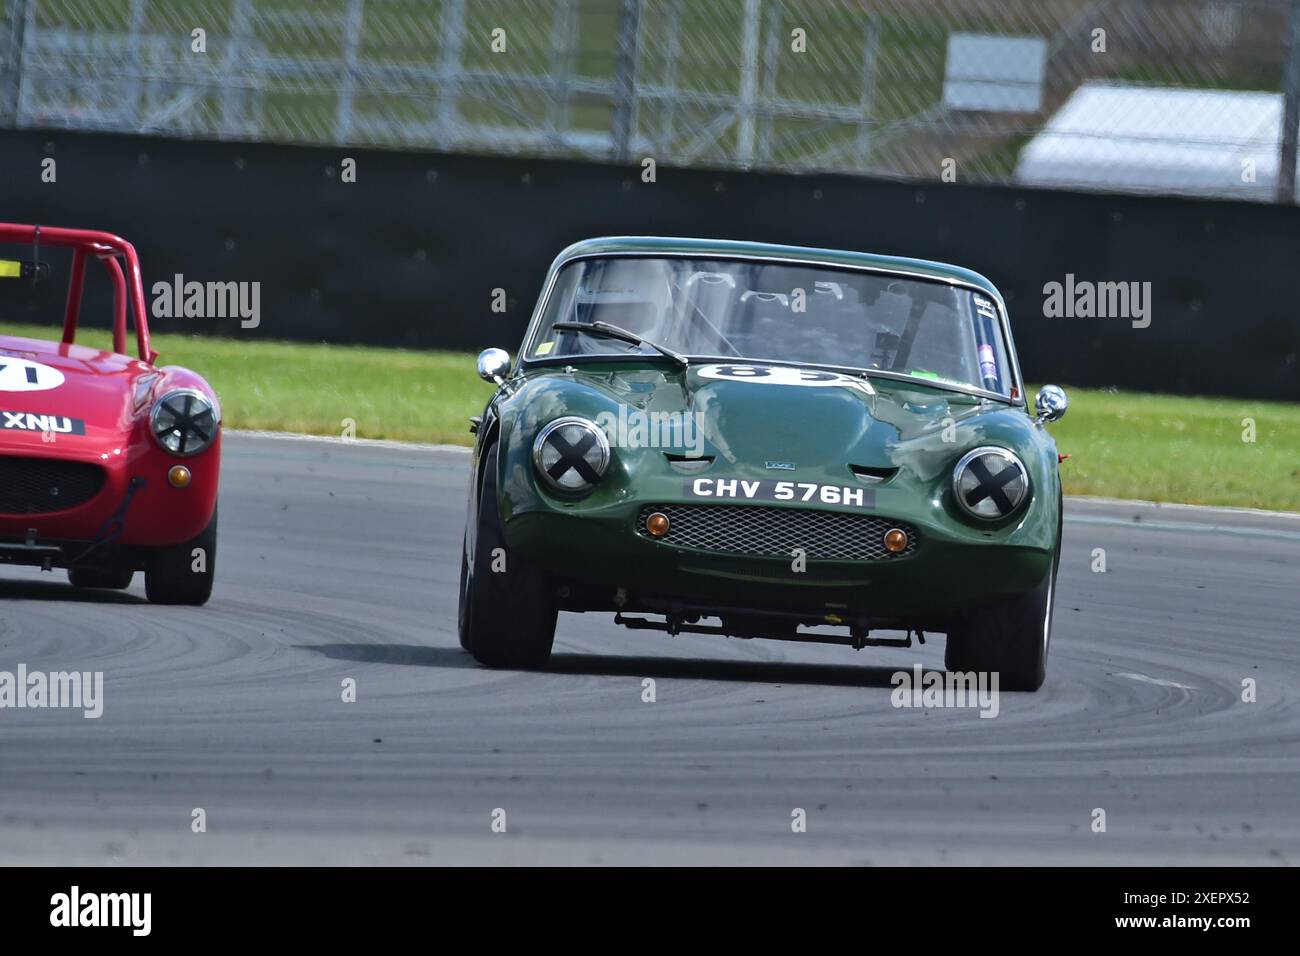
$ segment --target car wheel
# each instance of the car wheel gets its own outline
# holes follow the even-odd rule
[[[505,541],[499,514],[496,479],[499,445],[495,444],[484,455],[475,524],[465,542],[460,613],[461,643],[479,662],[489,666],[530,668],[544,666],[551,653],[558,611],[543,576],[505,552]]]
[[[72,567],[68,571],[69,583],[77,588],[114,589],[125,589],[129,587],[134,577],[134,570],[129,568],[97,567],[83,567]]]
[[[146,593],[150,602],[159,604],[202,605],[208,601],[213,587],[217,544],[217,514],[215,508],[208,527],[191,540],[178,545],[154,549],[147,557],[145,573]]]
[[[1037,691],[1044,682],[1051,635],[1056,582],[1059,566],[1063,525],[1063,498],[1058,491],[1058,523],[1055,552],[1048,573],[1036,587],[1007,601],[1003,605],[967,615],[955,622],[948,633],[945,650],[945,666],[950,672],[967,671],[999,672],[999,689],[1015,691]]]
[[[468,638],[469,628],[469,605],[467,600],[469,573],[468,575],[467,543],[463,542],[459,590],[458,617],[458,630],[460,646],[465,650],[469,650]]]
[[[1037,691],[1043,683],[1049,643],[1056,570],[1055,562],[1038,586],[999,605],[965,615],[949,630],[945,650],[945,666],[951,672],[998,672],[1000,690]]]

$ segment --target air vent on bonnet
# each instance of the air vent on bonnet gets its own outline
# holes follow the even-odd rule
[[[708,469],[714,461],[714,456],[708,455],[692,456],[668,452],[664,452],[665,457],[676,472],[684,474],[694,474]]]
[[[850,464],[849,468],[858,479],[869,484],[876,484],[886,481],[894,476],[898,472],[898,467],[875,467]]]

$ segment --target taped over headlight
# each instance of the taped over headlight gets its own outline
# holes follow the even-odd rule
[[[971,516],[985,520],[998,520],[1013,514],[1028,497],[1029,483],[1026,469],[1016,455],[1003,447],[985,446],[968,451],[958,462],[953,473],[953,489],[958,505]]]
[[[165,394],[155,404],[150,415],[150,430],[154,440],[166,451],[177,456],[189,456],[197,454],[208,448],[216,438],[220,425],[220,413],[210,398],[196,389],[179,389]]]
[[[539,475],[551,488],[564,492],[573,493],[587,491],[599,481],[609,464],[610,452],[608,440],[603,430],[591,421],[576,417],[563,417],[548,423],[539,433],[533,446],[533,460]]]

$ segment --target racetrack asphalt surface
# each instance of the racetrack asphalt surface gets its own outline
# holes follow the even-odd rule
[[[914,664],[942,668],[942,636],[921,647],[864,649],[626,631],[605,615],[561,615],[552,666],[536,673],[482,669],[457,645],[457,580],[470,456],[453,451],[232,436],[226,438],[216,592],[203,609],[148,605],[140,574],[128,592],[74,592],[63,573],[0,566],[0,670],[104,672],[104,716],[87,720],[79,710],[0,709],[0,863],[86,864],[793,863],[1286,864],[1300,862],[1300,670],[1296,650],[1300,586],[1300,518],[1069,499],[1048,682],[1038,694],[1002,693],[994,720],[973,709],[893,708],[890,675]],[[356,679],[356,703],[342,701],[344,679]],[[795,808],[806,811],[806,832],[792,832]],[[1244,679],[1256,681],[1256,702],[1242,701]],[[655,680],[655,702],[642,702],[644,679]],[[203,809],[207,832],[193,833],[194,810]],[[1106,572],[1094,571],[1096,548],[1105,549]],[[1105,832],[1094,832],[1095,809],[1105,810]]]

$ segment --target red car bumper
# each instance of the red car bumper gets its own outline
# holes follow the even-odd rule
[[[209,525],[216,503],[221,440],[220,434],[210,447],[198,455],[183,459],[168,454],[152,443],[134,443],[125,448],[108,450],[79,450],[62,443],[54,454],[49,446],[4,449],[5,466],[21,481],[24,475],[31,475],[35,496],[47,484],[46,474],[72,473],[68,470],[47,468],[58,463],[77,463],[77,481],[92,467],[102,470],[102,483],[91,497],[62,510],[46,510],[57,503],[45,496],[33,507],[16,491],[5,499],[5,507],[39,508],[21,513],[0,511],[0,542],[35,542],[48,543],[95,541],[112,526],[116,545],[131,547],[154,547],[178,544],[194,538]],[[174,487],[168,479],[169,468],[181,463],[191,471],[191,482],[184,488]]]

